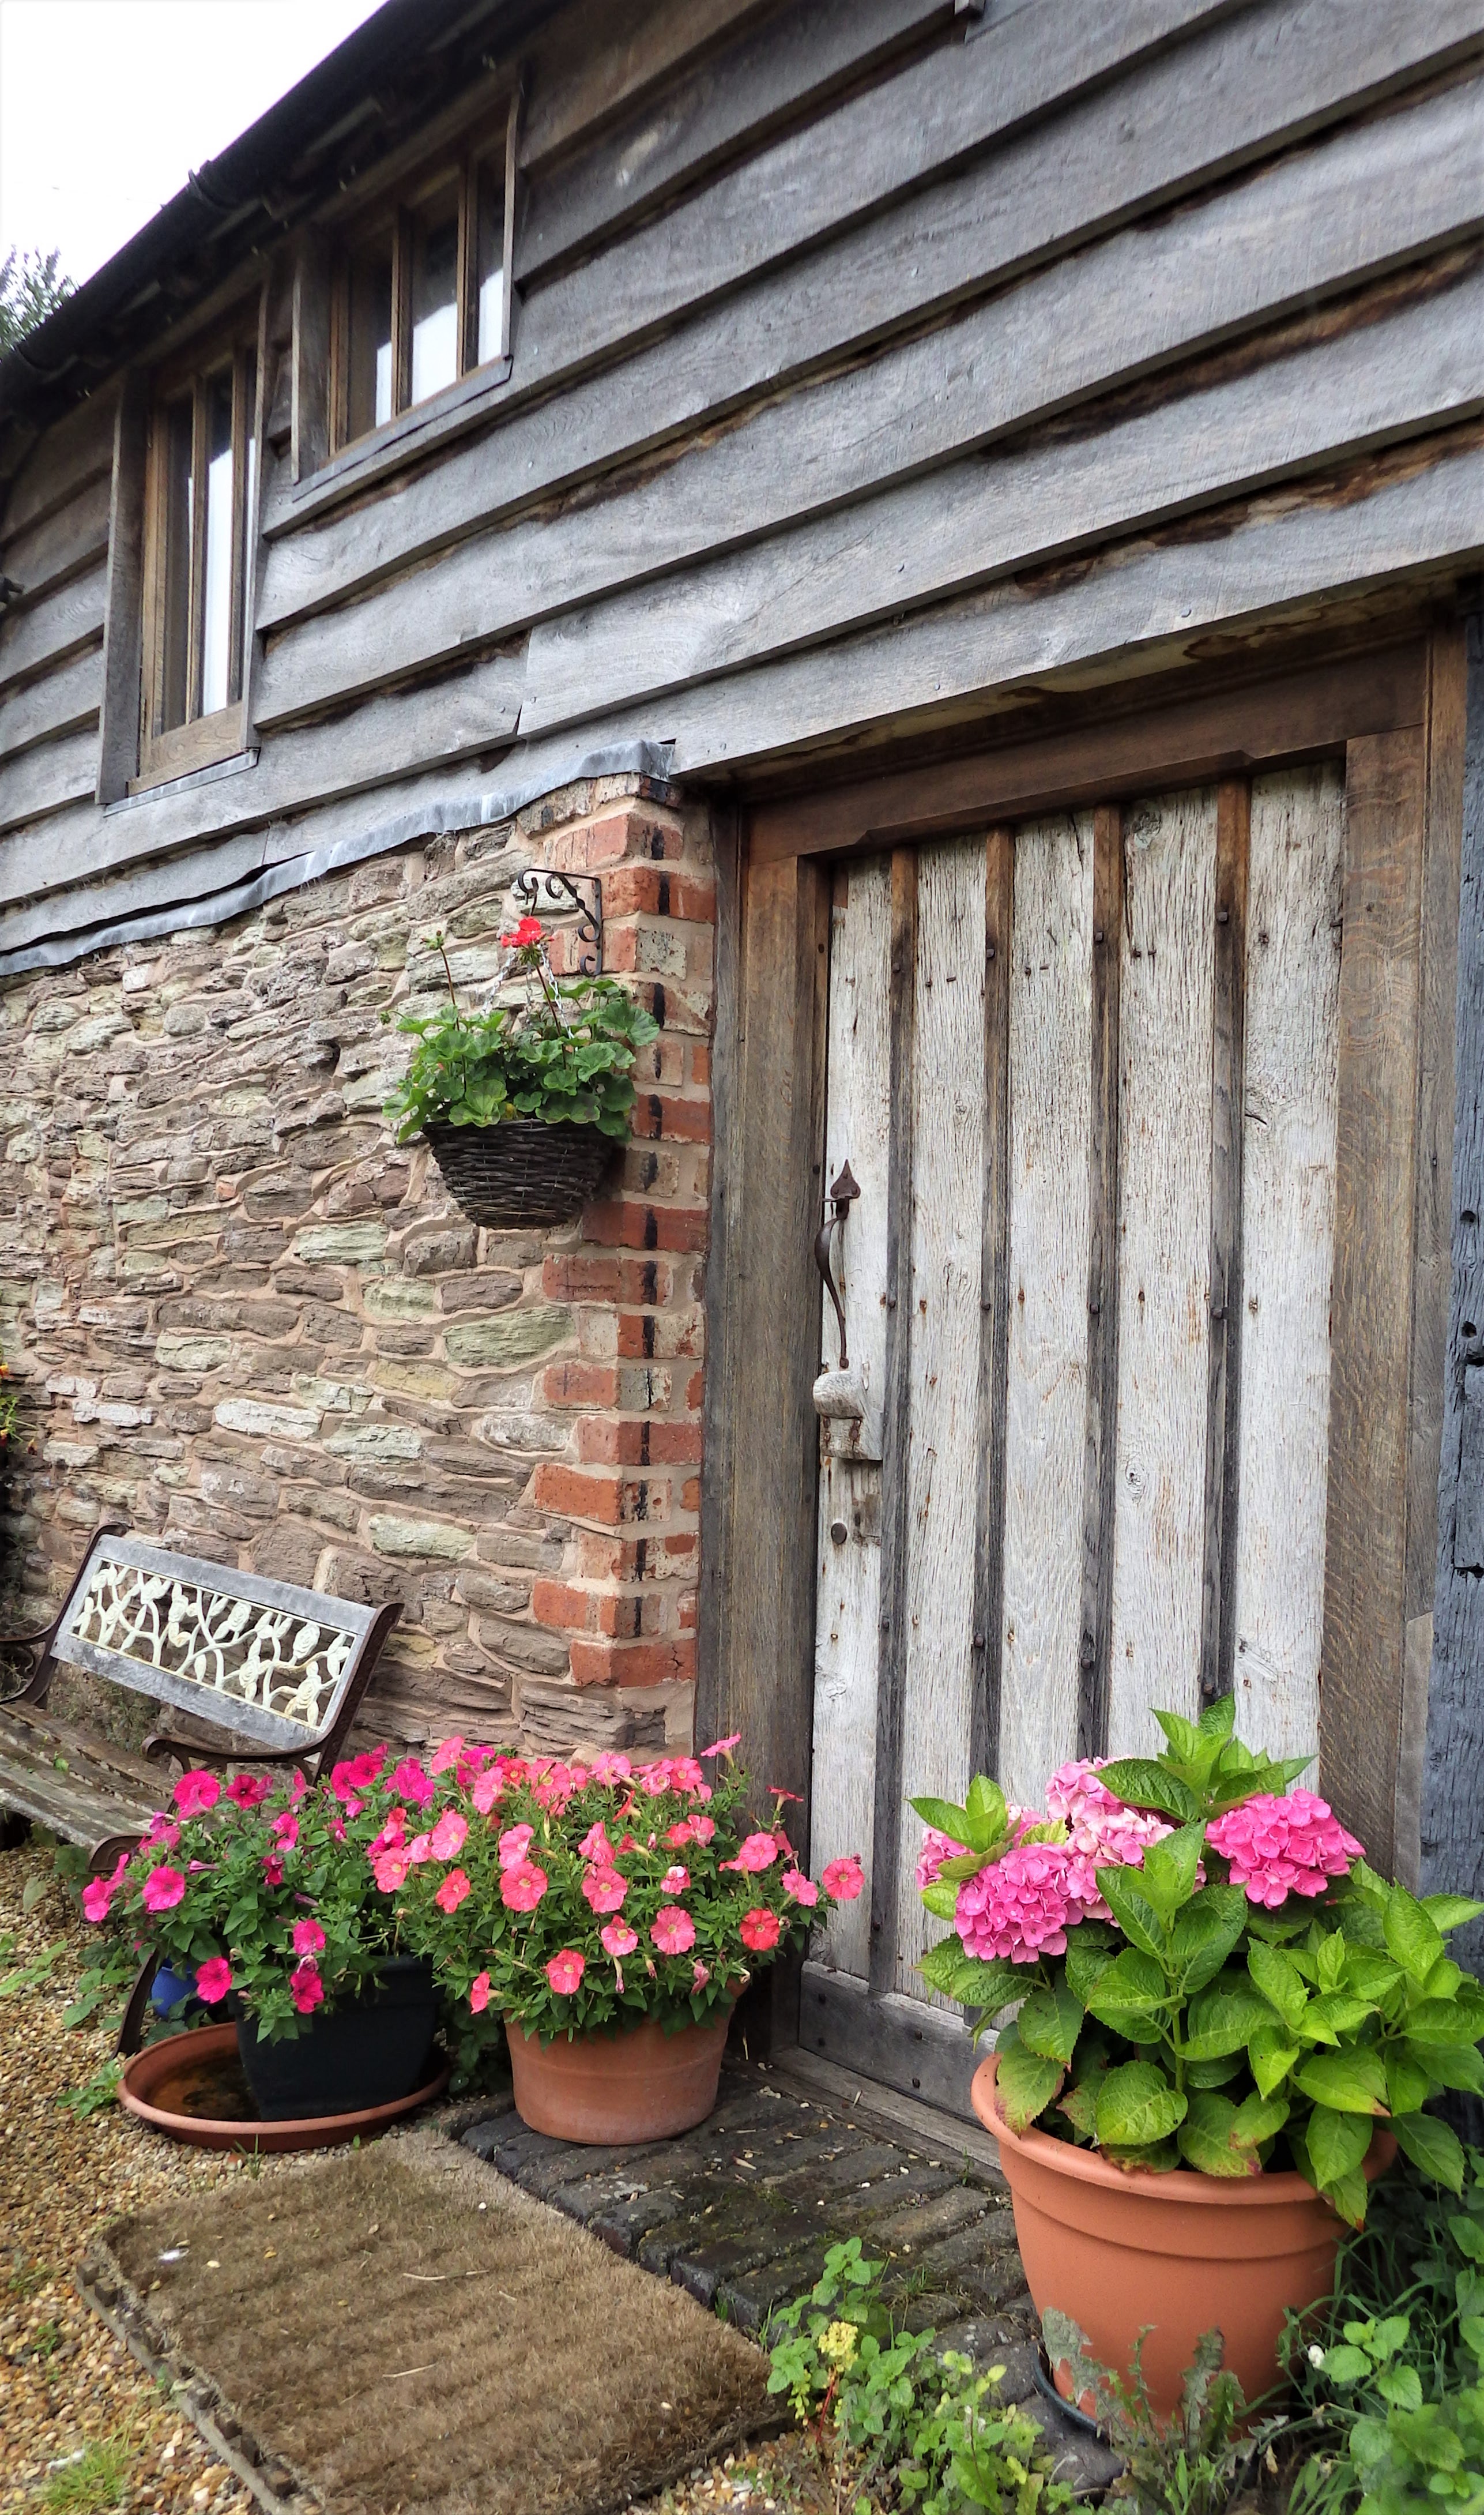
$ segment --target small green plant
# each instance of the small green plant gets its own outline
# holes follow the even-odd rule
[[[63,2091],[56,2100],[81,2122],[115,2103],[124,2066],[123,2060],[115,2056],[104,2061],[82,2085]]]
[[[450,1004],[433,1014],[405,1014],[397,1026],[416,1040],[405,1077],[385,1105],[402,1143],[433,1123],[487,1128],[515,1119],[585,1124],[620,1141],[628,1135],[635,1093],[634,1070],[637,1051],[659,1035],[654,1018],[615,981],[597,976],[559,983],[553,976],[539,921],[527,917],[500,940],[507,946],[507,972],[526,979],[525,1001],[513,1005],[497,1003],[471,1016],[460,1009],[441,933],[426,938],[443,959]]]
[[[1220,2515],[1268,2453],[1287,2423],[1283,2413],[1243,2426],[1246,2405],[1236,2377],[1223,2367],[1223,2339],[1218,2329],[1202,2333],[1184,2377],[1179,2408],[1172,2419],[1163,2421],[1152,2408],[1141,2365],[1144,2333],[1134,2348],[1132,2378],[1127,2380],[1091,2357],[1087,2337],[1073,2320],[1051,2308],[1042,2317],[1047,2350],[1052,2364],[1068,2369],[1072,2398],[1092,2412],[1127,2466],[1116,2494],[1147,2515]]]
[[[812,2425],[822,2453],[832,2445],[859,2490],[853,2515],[886,2507],[914,2510],[914,2515],[964,2515],[970,2509],[994,2510],[994,2515],[1053,2515],[1071,2504],[1071,2493],[1055,2481],[1036,2423],[998,2397],[1003,2367],[976,2373],[968,2357],[934,2351],[934,2333],[898,2330],[880,2291],[885,2263],[864,2257],[858,2237],[829,2248],[819,2282],[771,2320],[769,2392],[787,2394],[799,2421]]]
[[[135,2441],[132,2432],[125,2431],[93,2441],[56,2468],[43,2485],[40,2502],[50,2515],[95,2515],[124,2503]]]
[[[48,1982],[57,1962],[66,1952],[66,1941],[58,1941],[27,1962],[0,1976],[0,2000],[16,1998]]]

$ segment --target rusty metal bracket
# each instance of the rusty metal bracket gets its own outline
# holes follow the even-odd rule
[[[541,916],[577,912],[579,940],[592,949],[579,959],[578,969],[585,976],[601,974],[603,923],[602,884],[599,877],[582,877],[592,897],[585,898],[574,881],[563,872],[529,865],[516,878],[511,889],[514,902],[525,913]]]
[[[841,1295],[835,1280],[832,1265],[832,1235],[846,1222],[851,1203],[862,1193],[846,1161],[826,1194],[824,1219],[813,1244],[815,1261],[838,1319],[840,1339],[839,1368],[843,1371],[848,1367],[845,1318]]]

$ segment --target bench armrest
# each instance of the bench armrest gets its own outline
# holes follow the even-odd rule
[[[19,1659],[24,1653],[33,1654],[33,1663],[22,1686],[14,1694],[0,1694],[0,1700],[42,1705],[56,1671],[49,1658],[49,1647],[56,1626],[50,1626],[34,1633],[0,1635],[0,1671],[9,1656]]]
[[[204,1767],[260,1764],[299,1765],[318,1751],[313,1743],[300,1750],[238,1750],[204,1746],[163,1733],[153,1733],[144,1741],[142,1752],[147,1761],[162,1763],[173,1757],[189,1766]]]

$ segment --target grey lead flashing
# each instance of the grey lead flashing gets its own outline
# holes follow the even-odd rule
[[[174,932],[220,926],[335,871],[423,840],[496,825],[547,795],[577,783],[609,776],[635,775],[660,783],[668,782],[675,744],[641,739],[607,746],[554,765],[521,785],[424,806],[330,845],[285,860],[224,889],[56,937],[0,956],[0,980],[40,969],[65,966],[115,945],[157,938]]]

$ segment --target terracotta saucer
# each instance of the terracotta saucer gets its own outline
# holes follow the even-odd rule
[[[369,2109],[304,2120],[232,2119],[209,2108],[221,2098],[236,2068],[236,2027],[226,2023],[172,2036],[136,2053],[126,2066],[118,2090],[120,2104],[142,2120],[183,2143],[214,2150],[247,2149],[266,2154],[328,2147],[370,2136],[438,2096],[447,2085],[452,2067],[447,2061],[427,2084],[403,2098]]]

